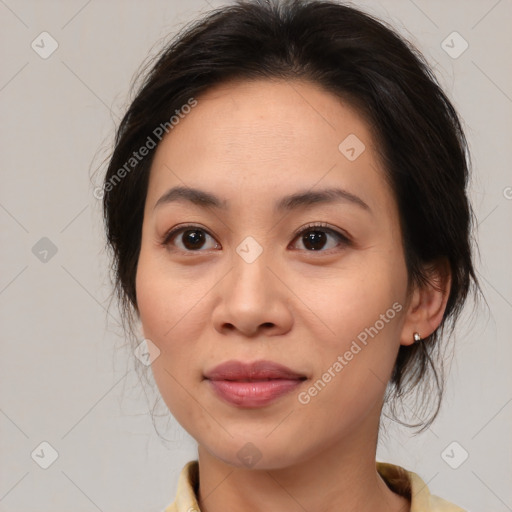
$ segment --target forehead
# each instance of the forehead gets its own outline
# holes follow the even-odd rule
[[[209,90],[197,99],[198,104],[172,132],[175,136],[180,132],[194,130],[202,139],[196,142],[196,149],[200,149],[206,143],[217,146],[219,150],[229,149],[235,152],[234,156],[238,156],[237,149],[247,149],[247,144],[252,142],[260,144],[258,157],[290,157],[289,151],[305,153],[308,148],[321,142],[336,154],[339,142],[350,133],[356,133],[370,145],[372,142],[367,125],[357,111],[346,102],[316,85],[309,82],[274,80],[256,80],[252,81],[234,81],[219,85]],[[249,159],[252,153],[247,152],[242,156]]]
[[[375,202],[377,198],[371,198],[372,191],[379,196],[388,191],[369,126],[353,107],[318,86],[307,82],[299,82],[261,80],[245,82],[232,82],[216,86],[197,98],[197,105],[179,121],[157,147],[151,171],[147,202],[156,202],[159,195],[172,185],[193,186],[200,184],[202,189],[215,190],[221,197],[243,197],[244,193],[269,198],[277,192],[340,186],[360,196],[368,197],[368,203]]]

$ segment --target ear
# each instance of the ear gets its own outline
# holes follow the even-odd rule
[[[449,264],[446,259],[442,259],[430,264],[423,269],[426,277],[425,282],[415,285],[411,293],[410,300],[402,330],[401,337],[401,345],[412,345],[414,342],[414,334],[418,333],[422,339],[428,337],[438,328],[442,321],[446,307],[451,287],[451,274]]]

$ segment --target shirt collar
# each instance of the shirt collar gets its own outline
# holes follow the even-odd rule
[[[381,462],[376,462],[376,469],[391,490],[407,498],[411,503],[410,512],[464,512],[464,510],[436,496],[431,495],[426,483],[415,473],[393,464]],[[196,496],[199,482],[199,472],[198,461],[194,460],[187,463],[182,470],[179,477],[175,501],[168,506],[164,512],[200,512]]]

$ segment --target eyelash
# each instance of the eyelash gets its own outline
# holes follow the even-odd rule
[[[335,250],[339,250],[339,245],[349,246],[353,243],[348,236],[332,228],[327,223],[311,223],[297,230],[293,235],[293,241],[309,231],[319,231],[336,236],[340,241],[336,247],[326,250],[321,250],[317,251],[311,250],[302,250],[308,253],[326,253],[328,254]],[[169,231],[164,236],[161,245],[169,249],[170,243],[174,237],[187,230],[195,230],[203,232],[214,238],[207,230],[197,225],[192,224],[188,225],[183,225]],[[200,249],[195,251],[191,250],[187,250],[175,249],[179,252],[193,255],[194,254],[206,251]]]

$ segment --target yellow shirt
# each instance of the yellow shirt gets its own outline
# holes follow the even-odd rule
[[[410,512],[466,512],[465,510],[441,498],[431,494],[426,484],[416,473],[408,471],[399,466],[381,462],[376,462],[377,471],[391,489],[410,500],[411,504]],[[164,512],[200,512],[196,496],[199,478],[198,467],[198,461],[194,460],[186,464],[182,470],[178,482],[176,500],[168,506]]]

